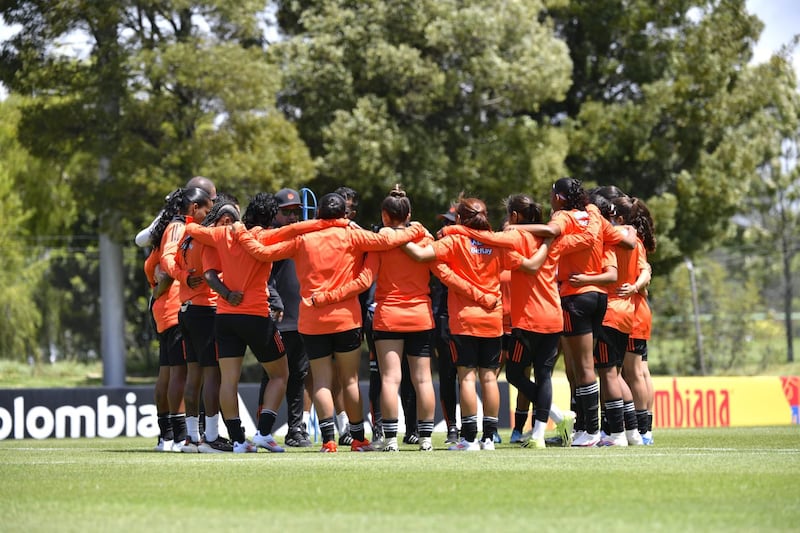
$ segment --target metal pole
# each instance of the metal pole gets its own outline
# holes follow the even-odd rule
[[[692,298],[694,320],[696,337],[697,357],[701,375],[706,375],[706,368],[703,348],[702,333],[700,323],[699,308],[699,304],[694,266],[690,258],[686,257],[685,261],[690,277],[690,283]]]

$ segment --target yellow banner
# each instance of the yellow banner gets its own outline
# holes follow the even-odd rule
[[[800,399],[800,377],[795,376],[777,377],[653,377],[655,395],[653,409],[654,427],[667,428],[756,426],[771,425],[787,425],[800,423],[799,407]],[[569,409],[570,392],[567,379],[563,376],[553,376],[553,401],[563,410]],[[516,388],[509,387],[510,411],[513,419],[516,397]]]

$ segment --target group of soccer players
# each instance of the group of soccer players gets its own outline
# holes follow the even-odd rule
[[[418,223],[411,223],[411,201],[398,186],[381,203],[382,228],[377,231],[364,230],[346,218],[353,208],[347,194],[327,193],[319,201],[315,219],[299,222],[300,201],[295,190],[256,194],[241,216],[237,199],[218,193],[209,179],[197,177],[171,194],[157,220],[137,237],[137,244],[153,246],[144,268],[153,290],[151,309],[160,339],[159,373],[155,393],[160,433],[157,450],[214,453],[226,452],[285,451],[272,434],[278,408],[286,395],[289,423],[286,446],[311,446],[303,417],[303,389],[310,390],[319,421],[323,452],[336,452],[335,427],[352,451],[398,451],[398,392],[405,369],[416,399],[416,437],[421,451],[432,451],[435,402],[430,366],[435,346],[453,359],[460,391],[461,427],[458,439],[452,395],[442,394],[451,451],[494,450],[500,404],[497,376],[505,353],[508,381],[520,390],[511,441],[542,448],[548,417],[557,422],[562,445],[584,446],[652,443],[650,430],[652,395],[645,359],[650,317],[645,295],[650,273],[645,254],[654,249],[653,222],[643,203],[610,186],[586,193],[577,179],[561,178],[551,192],[552,219],[543,225],[541,207],[524,193],[506,199],[506,231],[492,232],[486,206],[479,198],[461,198],[443,218],[449,222],[436,239]],[[373,406],[373,443],[366,438],[359,380],[364,307],[358,296],[372,287],[374,294],[369,331],[380,376],[379,406]],[[238,387],[244,355],[248,346],[265,370],[256,434],[248,440],[239,418]],[[572,390],[574,412],[562,412],[553,405],[550,377],[560,346]],[[446,288],[447,344],[439,343],[430,291],[432,275]],[[482,436],[478,439],[478,381],[483,405]],[[533,406],[533,430],[523,435],[529,401]],[[204,432],[200,434],[200,390],[205,411]],[[337,425],[337,411],[344,410],[350,426]],[[219,436],[220,412],[230,440]],[[604,436],[599,432],[601,396]],[[440,383],[443,394],[453,384]]]

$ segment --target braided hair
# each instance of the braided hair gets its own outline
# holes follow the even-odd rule
[[[234,196],[223,193],[218,193],[217,197],[211,209],[204,219],[201,225],[207,227],[214,226],[222,216],[227,215],[231,216],[234,221],[240,221],[240,216],[238,208],[238,201]],[[193,240],[193,236],[187,236],[181,244],[181,250],[185,258]]]
[[[562,198],[565,203],[564,208],[569,210],[573,209],[578,210],[584,210],[589,201],[586,193],[583,188],[580,180],[569,177],[562,177],[554,183],[552,189],[554,194]]]
[[[167,196],[161,215],[151,233],[151,238],[156,248],[160,247],[161,240],[168,225],[175,220],[185,221],[185,215],[190,207],[194,203],[201,203],[205,204],[211,201],[208,192],[202,189],[195,187],[177,189]]]
[[[629,224],[635,228],[639,237],[642,241],[647,252],[653,252],[656,248],[655,228],[653,219],[645,203],[641,200],[635,197],[631,197],[623,196],[612,201],[616,207],[618,214],[622,216],[626,223]]]
[[[615,204],[603,194],[601,188],[595,188],[588,191],[589,202],[596,205],[603,217],[609,220],[613,217],[618,215]]]

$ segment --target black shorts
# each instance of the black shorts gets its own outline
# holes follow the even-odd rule
[[[182,340],[182,333],[180,327],[177,325],[171,327],[159,334],[159,367],[170,366],[176,366],[185,365],[186,361],[183,349]]]
[[[187,363],[198,363],[203,367],[214,367],[218,366],[215,340],[214,336],[216,307],[183,304],[178,316],[183,336],[183,343]]]
[[[215,322],[215,334],[219,358],[243,357],[248,346],[259,362],[264,363],[278,360],[286,354],[282,339],[271,318],[253,315],[227,314],[217,314]]]
[[[647,339],[641,339],[629,338],[628,342],[627,351],[628,352],[642,357],[643,361],[647,361]]]
[[[373,330],[374,341],[387,340],[401,340],[405,343],[403,349],[405,355],[421,357],[431,357],[431,347],[434,329],[421,331],[411,332],[390,332]]]
[[[512,330],[516,344],[523,346],[521,350],[515,347],[509,356],[509,361],[507,364],[523,362],[527,359],[525,366],[532,365],[538,368],[547,368],[551,369],[555,366],[558,350],[558,345],[561,333],[539,333],[518,328]]]
[[[357,328],[350,330],[336,333],[316,335],[301,334],[309,360],[319,359],[337,353],[344,353],[353,351],[357,349],[361,346],[361,328]]]
[[[500,353],[502,345],[501,337],[494,337],[488,338],[463,335],[453,335],[451,347],[454,348],[453,358],[456,366],[472,368],[480,368],[497,369],[500,365]]]
[[[603,368],[622,367],[624,356],[627,348],[629,335],[609,326],[603,326],[601,334],[594,348],[594,364],[596,368]]]
[[[563,336],[576,336],[591,333],[597,339],[602,329],[602,324],[607,307],[608,298],[607,294],[598,292],[590,292],[581,294],[561,297],[564,321],[564,327]]]

